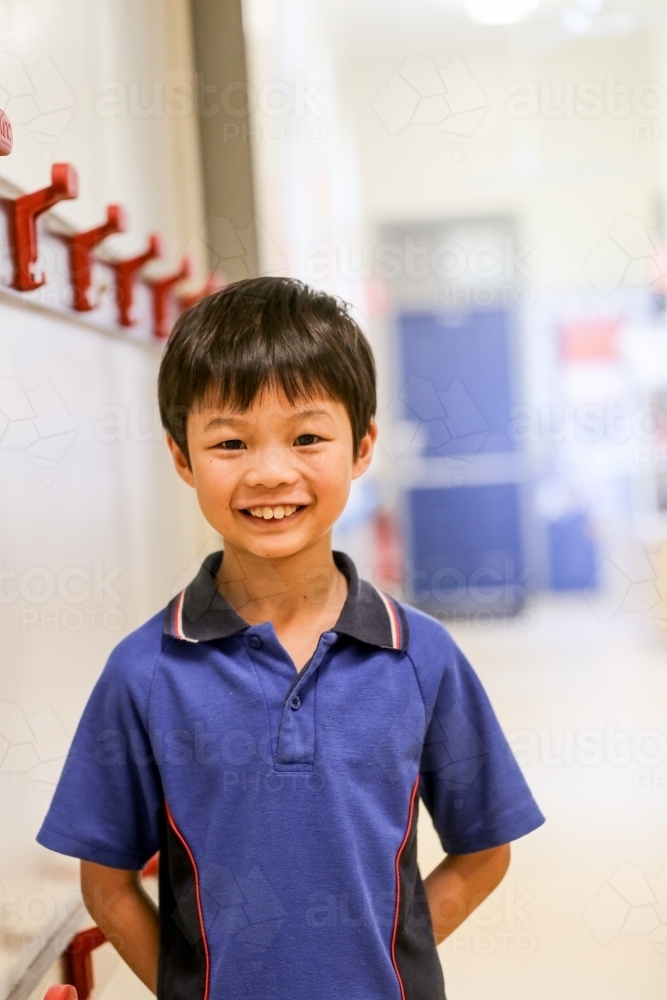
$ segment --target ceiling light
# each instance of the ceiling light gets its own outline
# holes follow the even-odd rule
[[[539,0],[465,0],[465,9],[470,18],[477,23],[488,25],[515,24],[520,21],[537,8]]]

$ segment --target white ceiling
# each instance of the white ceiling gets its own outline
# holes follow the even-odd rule
[[[431,46],[435,41],[449,45],[471,44],[475,45],[496,44],[501,40],[532,48],[547,48],[569,43],[578,38],[626,35],[653,25],[667,24],[667,0],[604,0],[600,13],[590,16],[585,12],[596,7],[595,0],[540,0],[537,9],[519,24],[494,26],[476,24],[466,12],[464,0],[315,0],[323,11],[339,46],[349,51],[362,49],[368,53],[407,45]]]

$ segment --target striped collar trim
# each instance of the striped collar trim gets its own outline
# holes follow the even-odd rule
[[[220,551],[207,556],[194,580],[170,601],[165,611],[164,632],[172,637],[191,643],[226,638],[251,626],[235,611],[221,595],[215,581],[224,554]],[[368,644],[390,649],[406,651],[408,643],[408,625],[404,610],[399,603],[364,580],[359,579],[354,563],[345,553],[333,552],[334,562],[348,579],[348,595],[333,630]]]
[[[172,603],[173,605],[171,613],[171,634],[175,637],[188,642],[197,642],[200,640],[187,636],[183,629],[182,615],[185,591],[181,591]]]
[[[401,649],[403,628],[397,606],[390,597],[378,590],[377,592],[384,604],[389,618],[392,639],[391,648],[397,649]]]
[[[334,630],[352,637],[366,643],[380,647],[405,651],[408,643],[408,625],[404,610],[399,603],[366,581],[359,578],[353,561],[344,553],[333,552],[335,563],[348,579],[348,594]]]

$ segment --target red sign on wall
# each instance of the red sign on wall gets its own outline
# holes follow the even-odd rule
[[[561,358],[565,361],[587,361],[608,360],[616,358],[618,353],[617,337],[618,329],[617,322],[607,319],[582,319],[564,324],[560,329],[560,350]]]

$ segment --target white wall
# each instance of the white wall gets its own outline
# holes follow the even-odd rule
[[[73,316],[65,300],[66,272],[51,267],[48,286],[25,296],[0,286],[0,520],[3,526],[0,620],[3,638],[0,692],[0,895],[3,903],[0,939],[0,996],[5,997],[36,961],[44,974],[86,915],[78,908],[77,863],[39,847],[35,840],[81,711],[113,645],[163,606],[196,573],[199,558],[216,545],[189,489],[173,472],[157,412],[156,381],[162,346],[150,341],[146,290],[139,292],[140,327],[127,333],[114,327],[111,303],[90,314]],[[50,162],[70,161],[80,173],[80,198],[58,205],[57,217],[80,229],[102,223],[108,202],[122,202],[129,213],[130,231],[116,242],[125,253],[142,246],[152,230],[164,235],[167,262],[187,246],[196,259],[204,245],[194,237],[203,222],[196,116],[189,105],[193,75],[187,0],[8,0],[0,4],[0,99],[15,127],[15,152],[0,161],[0,185],[7,194],[48,185]],[[6,283],[9,246],[2,225],[0,246]],[[41,246],[52,249],[46,218],[40,224]],[[182,82],[185,105],[168,86]],[[149,115],[140,114],[154,92],[155,102]],[[26,978],[16,997],[37,985]]]

